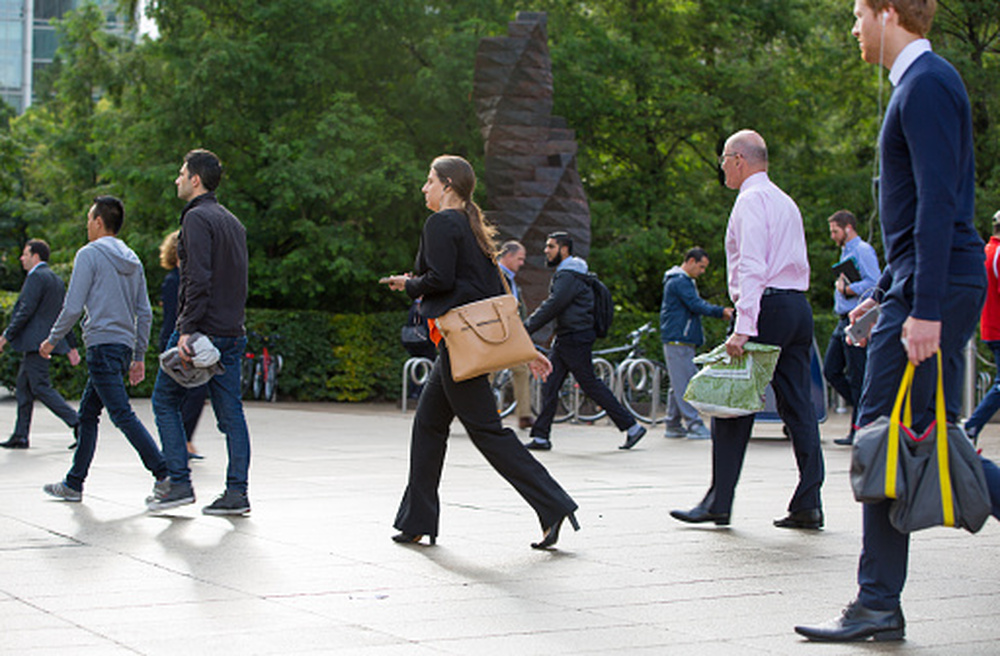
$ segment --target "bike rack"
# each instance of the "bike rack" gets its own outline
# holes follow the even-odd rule
[[[411,382],[418,385],[425,384],[430,374],[434,361],[424,357],[411,357],[404,363],[402,377],[401,413],[407,412],[409,384]]]

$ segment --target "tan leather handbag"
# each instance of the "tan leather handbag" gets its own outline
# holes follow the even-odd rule
[[[505,276],[498,270],[507,293],[456,307],[434,320],[444,340],[449,353],[452,378],[458,382],[534,360],[537,356],[537,352],[519,316],[517,301],[511,293]]]

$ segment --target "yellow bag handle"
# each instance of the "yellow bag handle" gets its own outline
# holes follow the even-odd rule
[[[893,499],[897,498],[896,490],[899,454],[899,427],[902,421],[908,426],[912,426],[912,413],[911,394],[915,368],[912,362],[908,362],[897,395],[890,420],[885,479],[885,497]],[[952,489],[950,473],[947,430],[941,354],[939,349],[936,353],[937,365],[937,382],[935,407],[936,441],[936,453],[938,460],[943,517],[943,525],[951,527],[955,526]]]

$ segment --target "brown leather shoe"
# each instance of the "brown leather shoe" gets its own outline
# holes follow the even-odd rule
[[[533,419],[530,417],[519,417],[519,429],[530,429],[533,425]]]

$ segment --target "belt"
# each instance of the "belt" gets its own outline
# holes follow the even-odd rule
[[[799,294],[804,293],[800,290],[788,289],[777,288],[771,287],[766,287],[763,292],[762,296],[784,295],[789,294]]]

